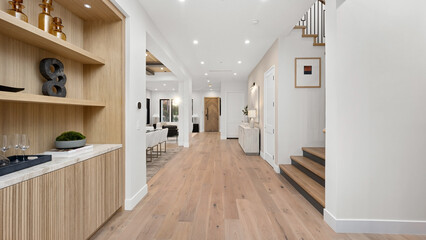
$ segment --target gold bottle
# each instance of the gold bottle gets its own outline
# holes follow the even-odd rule
[[[52,34],[59,38],[60,38],[66,41],[66,34],[62,32],[63,27],[62,23],[62,19],[57,17],[54,17],[53,20],[53,32]]]
[[[24,8],[23,4],[23,0],[11,0],[13,1],[9,1],[9,3],[12,7],[12,9],[8,9],[7,12],[9,14],[16,17],[17,18],[23,21],[28,22],[28,18],[22,11]]]
[[[53,34],[53,18],[50,14],[51,11],[53,11],[52,2],[52,0],[44,0],[41,2],[43,3],[38,5],[42,8],[43,12],[39,14],[38,21],[38,28],[46,32]]]

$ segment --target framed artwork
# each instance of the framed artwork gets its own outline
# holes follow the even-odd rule
[[[295,58],[295,88],[321,88],[321,58]]]

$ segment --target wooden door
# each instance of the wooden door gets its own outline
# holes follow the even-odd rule
[[[208,97],[204,98],[204,126],[205,132],[219,132],[219,99],[218,97],[212,98]]]

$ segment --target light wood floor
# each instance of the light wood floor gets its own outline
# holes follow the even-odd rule
[[[237,140],[221,140],[218,133],[202,133],[195,136],[189,149],[184,149],[148,182],[149,193],[133,211],[123,211],[114,216],[92,239],[193,239],[197,240],[208,239],[304,239],[327,240],[331,239],[348,240],[411,240],[426,239],[424,236],[376,235],[352,234],[335,234],[323,220],[321,215],[280,175],[276,174],[268,164],[258,156],[248,156],[244,155],[238,144]]]

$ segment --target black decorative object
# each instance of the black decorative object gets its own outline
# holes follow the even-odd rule
[[[43,84],[42,91],[43,94],[49,96],[66,97],[66,90],[65,85],[67,80],[66,76],[64,72],[64,67],[63,63],[59,60],[54,58],[47,58],[42,60],[41,60],[39,68],[41,74],[47,81]],[[53,66],[53,71],[51,70]]]
[[[24,90],[26,88],[17,88],[1,85],[0,86],[0,91],[13,92],[19,92]]]
[[[137,104],[137,108],[140,109],[142,108],[142,106],[141,102],[138,102]]]
[[[12,156],[8,157],[10,160],[10,164],[6,166],[0,167],[0,176],[1,176],[21,170],[41,164],[52,160],[52,155],[25,155],[25,157],[21,155],[19,156]]]

